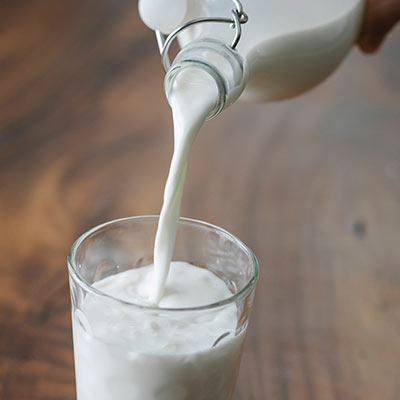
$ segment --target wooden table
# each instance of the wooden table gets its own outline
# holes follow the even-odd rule
[[[377,56],[365,57],[355,49],[338,72],[319,88],[300,98],[278,104],[262,105],[236,104],[204,127],[193,150],[181,214],[219,224],[242,238],[254,249],[261,263],[261,277],[237,389],[236,400],[399,400],[400,394],[400,33],[398,28]],[[68,248],[77,236],[100,222],[123,216],[158,213],[172,148],[171,116],[162,91],[163,74],[153,35],[140,24],[133,0],[2,1],[0,3],[0,398],[6,400],[74,400],[74,377],[66,262]]]

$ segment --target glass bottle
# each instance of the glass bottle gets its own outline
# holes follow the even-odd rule
[[[144,22],[153,29],[169,34],[175,29],[189,22],[201,17],[211,18],[220,17],[227,19],[232,18],[232,11],[241,6],[248,17],[248,22],[243,24],[241,37],[236,49],[244,61],[248,75],[247,85],[241,98],[250,101],[262,102],[279,100],[293,97],[310,89],[324,80],[338,67],[353,45],[360,32],[364,8],[364,0],[244,0],[240,2],[235,0],[139,0],[139,11]],[[193,24],[180,32],[178,38],[180,44],[183,49],[196,41],[210,39],[226,44],[231,44],[233,33],[228,24],[214,23],[209,22]]]

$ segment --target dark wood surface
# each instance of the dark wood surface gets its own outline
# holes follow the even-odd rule
[[[237,389],[236,400],[399,400],[400,391],[400,32],[398,28],[378,55],[366,58],[355,49],[338,72],[320,87],[303,97],[279,104],[261,105],[237,104],[204,127],[193,150],[181,214],[218,224],[240,236],[254,249],[261,263],[261,277]],[[74,378],[66,263],[66,255],[75,237],[96,224],[122,216],[159,213],[172,145],[171,117],[162,90],[163,73],[152,33],[140,25],[134,0],[0,1],[0,398],[6,400],[74,400]]]

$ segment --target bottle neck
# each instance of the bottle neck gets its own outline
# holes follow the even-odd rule
[[[243,91],[247,80],[247,70],[245,60],[240,56],[238,52],[225,44],[219,41],[207,39],[193,42],[183,48],[176,57],[166,76],[164,85],[167,98],[169,98],[174,87],[174,83],[182,71],[188,68],[198,68],[210,75],[215,82],[218,89],[219,97],[217,103],[206,119],[211,119],[218,115],[221,111],[237,100]]]

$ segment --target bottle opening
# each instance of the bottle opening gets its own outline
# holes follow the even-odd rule
[[[183,71],[189,68],[196,68],[206,72],[214,80],[219,92],[219,98],[215,107],[207,118],[208,120],[213,118],[219,114],[222,110],[234,102],[240,95],[244,89],[247,78],[247,72],[244,59],[233,49],[220,41],[212,40],[203,40],[191,43],[183,48],[176,57],[174,63],[168,71],[165,80],[165,92],[168,99],[174,87],[174,83]]]
[[[179,90],[179,86],[183,83],[183,85],[189,76],[192,80],[197,74],[203,77],[205,73],[212,79],[216,86],[218,91],[218,95],[214,107],[207,117],[207,121],[218,115],[225,107],[227,96],[227,89],[225,85],[224,80],[217,72],[207,64],[196,61],[189,61],[184,61],[178,65],[172,66],[168,72],[165,79],[165,92],[168,100],[170,103],[170,97],[175,90]],[[201,94],[201,88],[199,88],[199,94]]]

